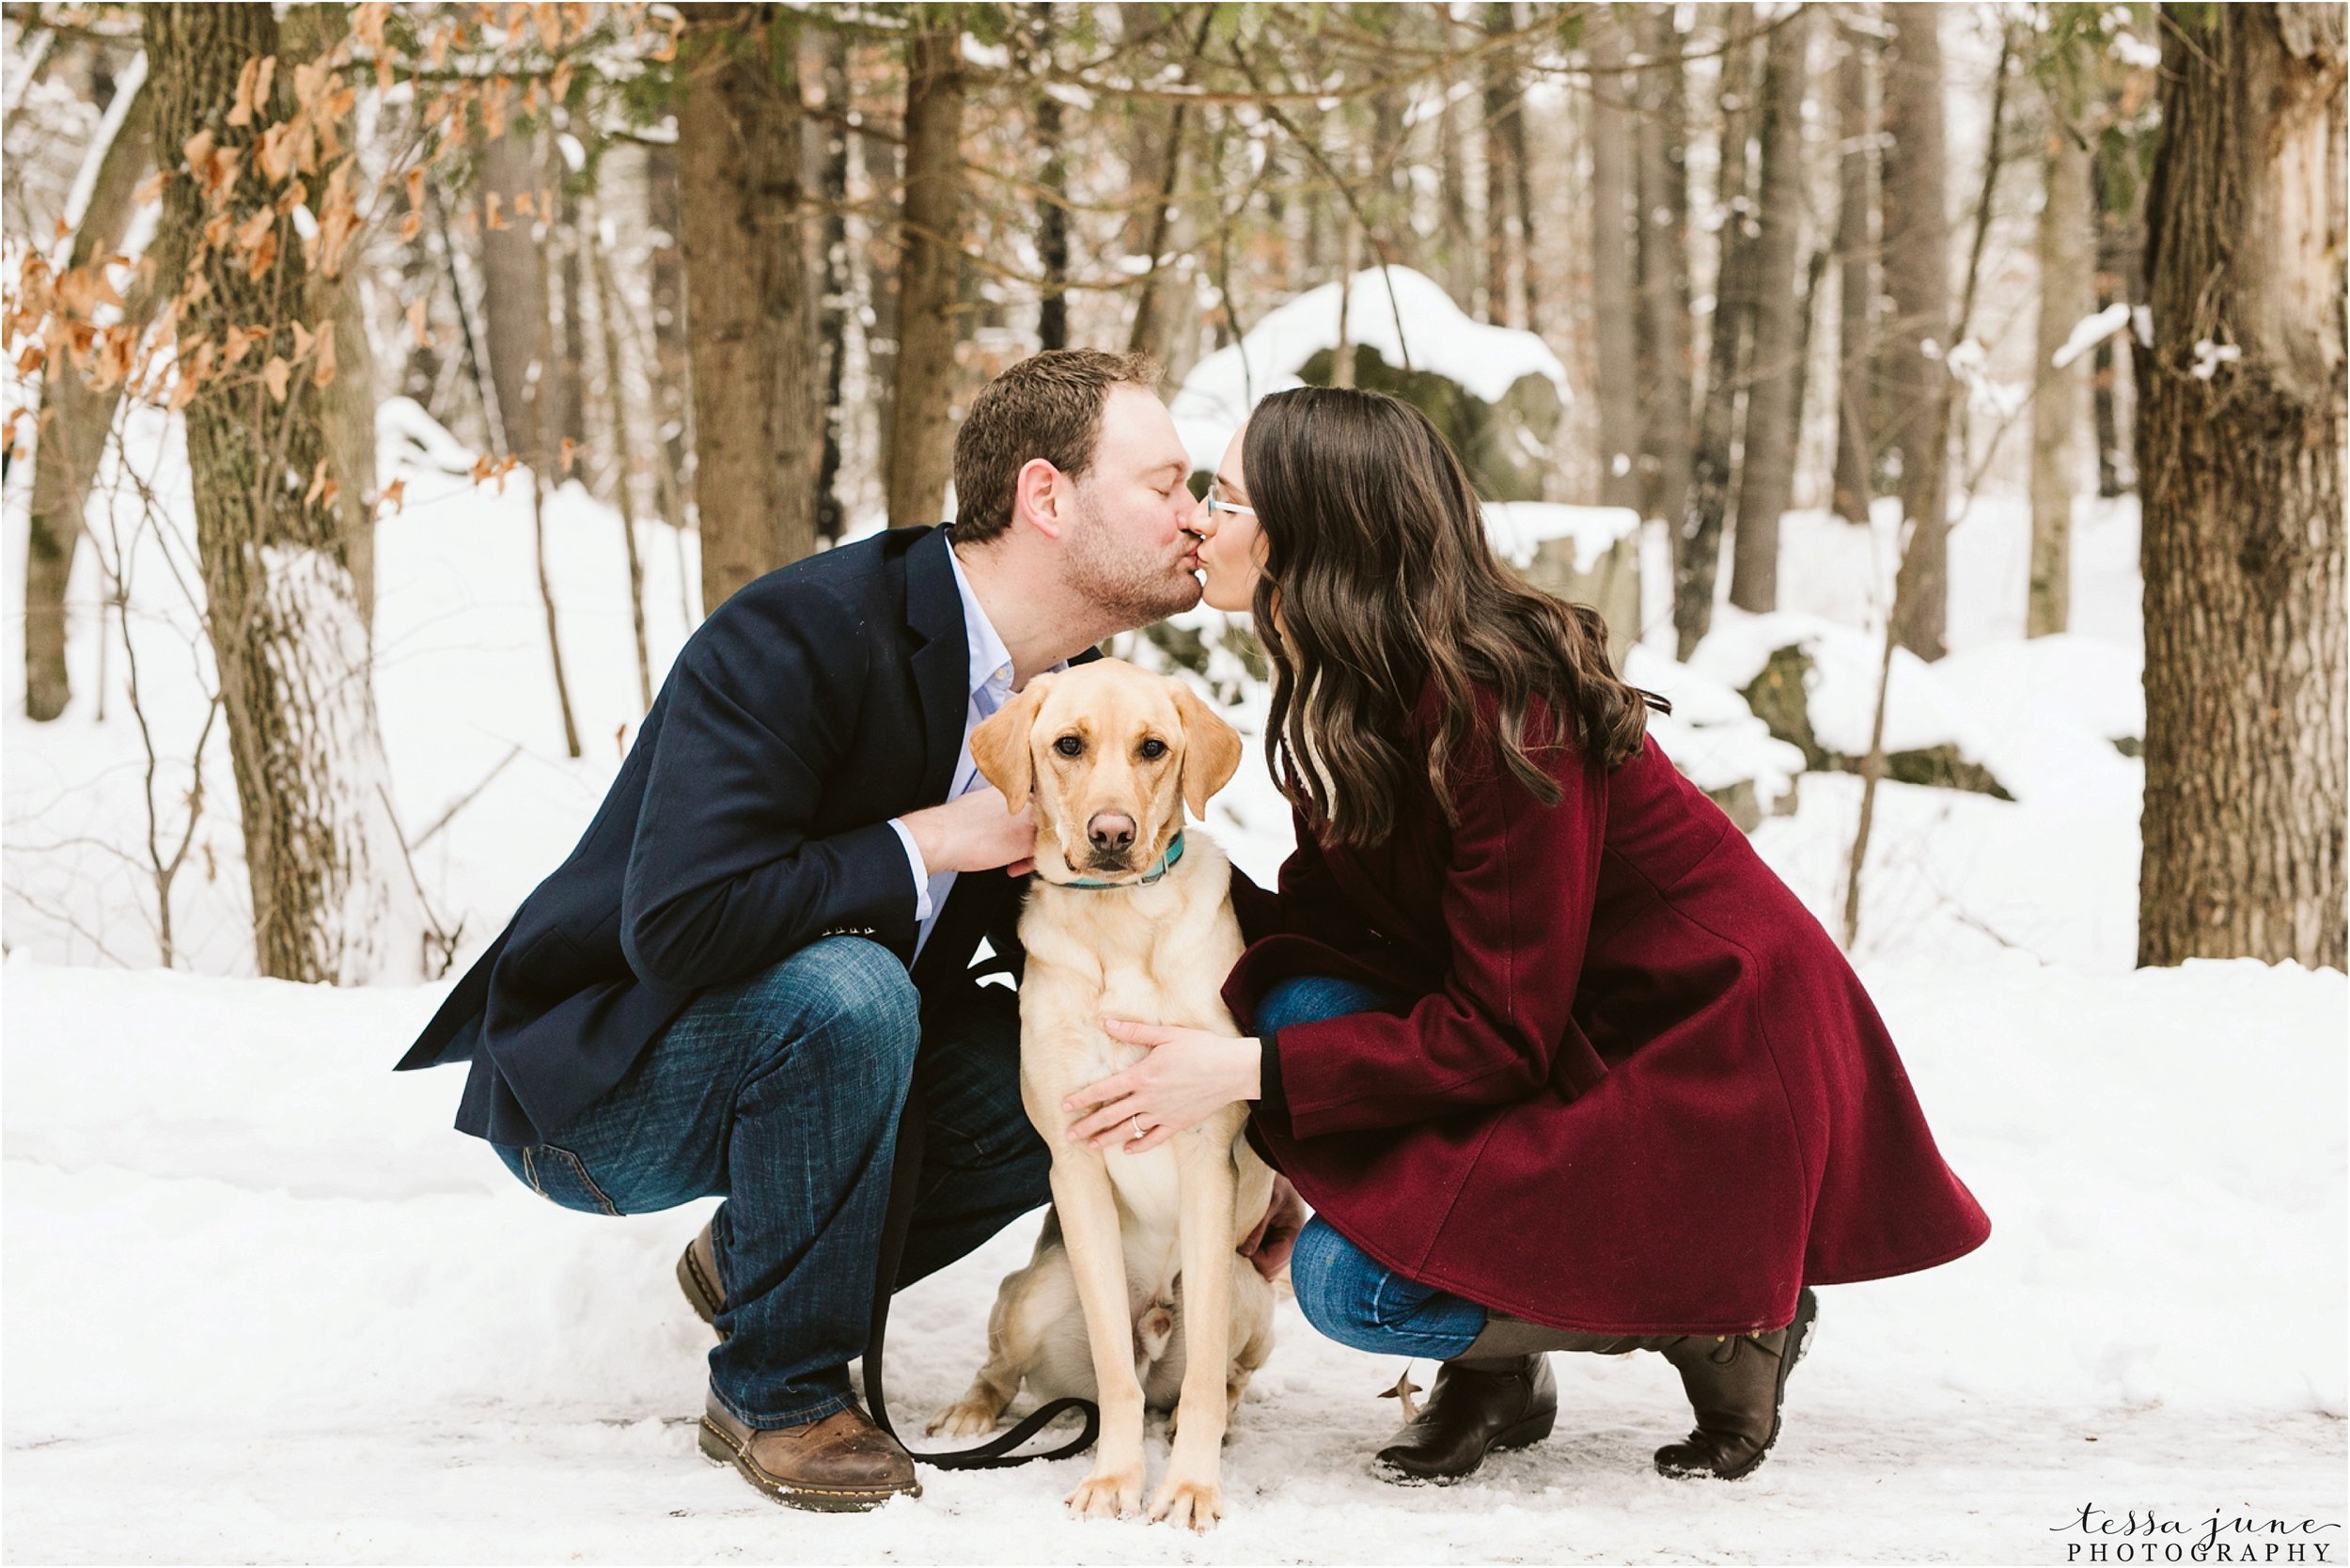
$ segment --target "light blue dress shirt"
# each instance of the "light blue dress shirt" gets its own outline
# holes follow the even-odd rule
[[[1013,659],[975,595],[958,557],[950,546],[949,560],[963,609],[968,654],[968,698],[962,742],[947,798],[951,800],[985,785],[970,751],[970,736],[979,724],[1000,709],[1012,695]],[[910,830],[901,819],[889,820],[907,854],[916,893],[916,956],[927,940],[958,874],[953,870],[931,873]],[[1057,671],[1068,667],[1065,661],[1051,667]]]

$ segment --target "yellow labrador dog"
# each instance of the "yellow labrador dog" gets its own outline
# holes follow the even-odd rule
[[[1221,1515],[1220,1449],[1233,1407],[1271,1348],[1272,1287],[1234,1253],[1267,1207],[1273,1175],[1241,1137],[1247,1108],[1238,1102],[1141,1155],[1071,1143],[1060,1105],[1066,1094],[1136,1063],[1146,1048],[1117,1043],[1100,1027],[1105,1015],[1234,1033],[1218,990],[1244,947],[1229,898],[1230,861],[1202,832],[1183,826],[1233,775],[1243,750],[1238,734],[1181,682],[1109,658],[1038,678],[972,733],[973,760],[1013,807],[1034,800],[1037,871],[1018,931],[1027,956],[1021,992],[1023,1103],[1052,1151],[1053,1206],[1030,1263],[1004,1280],[990,1320],[988,1358],[964,1397],[932,1423],[930,1431],[965,1437],[990,1430],[1025,1382],[1041,1400],[1071,1395],[1096,1399],[1103,1418],[1093,1470],[1068,1499],[1078,1517],[1114,1517],[1141,1506],[1144,1408],[1171,1409],[1172,1456],[1149,1513],[1205,1530]]]

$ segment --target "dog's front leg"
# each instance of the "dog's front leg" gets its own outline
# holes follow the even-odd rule
[[[1133,1321],[1115,1196],[1101,1153],[1081,1150],[1056,1153],[1051,1171],[1051,1186],[1088,1332],[1101,1419],[1094,1469],[1068,1498],[1069,1510],[1079,1518],[1116,1517],[1140,1507],[1143,1482],[1143,1393],[1135,1370]]]
[[[1182,1284],[1186,1360],[1169,1466],[1150,1507],[1152,1519],[1168,1519],[1204,1532],[1221,1518],[1220,1451],[1228,1426],[1232,1246],[1236,1172],[1222,1139],[1192,1133],[1179,1138]]]

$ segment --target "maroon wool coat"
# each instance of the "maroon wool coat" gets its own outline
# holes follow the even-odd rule
[[[1449,827],[1423,780],[1389,842],[1370,850],[1320,849],[1306,825],[1272,895],[1234,874],[1233,896],[1249,945],[1222,993],[1245,1029],[1272,986],[1298,974],[1337,975],[1418,997],[1407,1014],[1364,1013],[1281,1029],[1275,1043],[1280,1089],[1251,1116],[1251,1141],[1344,1236],[1402,1275],[1543,1325],[1605,1333],[1730,1333],[1773,1328],[1792,1320],[1799,1289],[1922,1270],[1970,1251],[1988,1236],[1988,1217],[1939,1155],[1891,1040],[1855,973],[1826,933],[1718,808],[1678,772],[1654,739],[1610,773],[1566,746],[1541,754],[1565,797],[1547,808],[1497,765],[1488,731],[1456,771],[1457,830]],[[1415,720],[1423,742],[1436,711],[1427,702]]]

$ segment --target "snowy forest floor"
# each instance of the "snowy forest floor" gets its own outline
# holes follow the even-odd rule
[[[51,726],[6,718],[5,1233],[3,1556],[8,1560],[1518,1561],[2068,1561],[2080,1509],[2317,1522],[2331,1561],[2345,1555],[2345,978],[2245,962],[2133,972],[2140,765],[2109,744],[2138,676],[2135,519],[2085,504],[2076,543],[2074,635],[2020,640],[2024,510],[1985,501],[1951,534],[1951,657],[1935,666],[1938,700],[1965,709],[2018,799],[1888,785],[1880,798],[1856,964],[1901,1049],[1944,1152],[1994,1217],[1983,1249],[1927,1274],[1825,1291],[1816,1347],[1791,1382],[1785,1434],[1764,1467],[1736,1486],[1665,1482],[1647,1454],[1686,1428],[1677,1380],[1659,1357],[1555,1356],[1562,1410],[1555,1436],[1449,1490],[1386,1486],[1366,1466],[1395,1422],[1398,1364],[1324,1342],[1285,1304],[1276,1353],[1243,1407],[1226,1457],[1227,1523],[1211,1537],[1061,1517],[1085,1461],[925,1478],[926,1496],[863,1517],[782,1512],[696,1450],[705,1339],[669,1272],[707,1207],[606,1221],[551,1209],[450,1126],[458,1074],[386,1072],[446,986],[315,989],[248,978],[232,783],[217,737],[207,767],[209,811],[176,903],[180,972],[157,971],[146,889],[114,851],[141,852],[143,761],[118,690],[99,723],[97,639],[77,622],[74,708]],[[412,830],[500,769],[417,862],[440,915],[465,922],[461,968],[567,851],[601,796],[637,717],[618,519],[571,487],[550,506],[550,560],[588,758],[562,756],[530,557],[526,480],[495,494],[434,473],[437,434],[387,408],[385,463],[409,478],[408,509],[378,530],[377,685],[396,797]],[[961,1391],[981,1354],[988,1300],[1034,1235],[1027,1220],[902,1299],[893,1319],[896,1414],[910,1430]],[[132,596],[168,826],[202,709],[191,613],[152,552],[188,548],[168,529],[149,544]],[[1793,513],[1784,531],[1785,608],[1866,627],[1891,564],[1886,537]],[[1858,793],[1850,776],[1806,775],[1794,812],[1762,824],[1757,849],[1832,928]],[[1213,807],[1214,830],[1253,873],[1278,862],[1286,819],[1255,761]],[[691,559],[644,524],[655,679],[685,634],[678,585]],[[24,496],[10,482],[6,591],[21,603]],[[185,516],[166,448],[157,493]],[[13,620],[0,680],[22,690]]]

